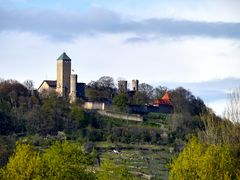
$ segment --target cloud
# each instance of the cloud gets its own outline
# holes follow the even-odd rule
[[[162,18],[154,18],[138,20],[138,21],[121,16],[121,15],[109,10],[97,8],[93,8],[86,12],[73,12],[50,10],[29,10],[24,9],[12,10],[6,10],[0,9],[0,16],[1,22],[0,31],[10,31],[31,32],[46,35],[52,38],[62,40],[71,40],[80,35],[88,36],[102,34],[132,33],[134,36],[127,40],[127,42],[144,41],[152,40],[158,38],[159,36],[176,37],[182,37],[195,36],[200,37],[223,38],[240,39],[240,23],[220,22],[209,22],[185,20]]]
[[[171,88],[175,88],[181,86],[191,91],[196,95],[200,97],[209,102],[211,101],[215,101],[217,100],[226,98],[228,93],[229,93],[232,88],[235,88],[240,86],[240,78],[234,78],[230,77],[228,78],[220,79],[216,79],[200,82],[188,82],[190,83],[182,82],[173,82],[175,83],[168,82],[164,82],[163,85],[168,87]],[[161,83],[155,83],[154,84],[158,85]]]

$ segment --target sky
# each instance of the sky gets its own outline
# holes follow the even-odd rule
[[[102,76],[111,76],[116,80],[120,77],[129,80],[136,79],[154,86],[162,85],[172,88],[182,86],[201,98],[220,116],[226,104],[226,98],[230,90],[240,86],[240,0],[234,0],[150,0],[31,0],[0,0],[0,78],[7,79],[15,79],[21,82],[28,79],[33,80],[37,89],[44,79],[56,80],[56,59],[65,51],[72,60],[72,67],[78,75],[78,81],[87,83]]]

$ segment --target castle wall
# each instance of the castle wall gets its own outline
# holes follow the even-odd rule
[[[98,111],[98,112],[100,115],[110,117],[119,119],[124,120],[136,121],[141,122],[143,121],[143,117],[139,115],[135,115],[131,114],[132,115],[128,114],[118,113],[103,111]]]
[[[94,110],[104,110],[105,108],[105,104],[104,103],[92,102],[85,102],[83,106],[85,108],[83,109]]]
[[[129,111],[130,113],[143,114],[149,113],[153,112],[158,113],[170,114],[173,113],[173,106],[167,104],[163,104],[159,106],[146,105],[148,106],[144,105],[130,105],[129,107]]]

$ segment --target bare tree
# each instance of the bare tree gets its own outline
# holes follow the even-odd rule
[[[240,87],[235,89],[229,94],[228,98],[228,102],[224,112],[224,117],[230,120],[235,123],[240,123]]]
[[[23,84],[27,89],[31,91],[34,90],[34,84],[32,80],[25,80],[23,83]]]

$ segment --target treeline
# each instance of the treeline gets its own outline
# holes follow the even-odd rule
[[[38,133],[43,135],[50,134],[55,134],[59,131],[63,131],[70,132],[77,129],[86,127],[90,125],[95,128],[101,128],[103,125],[99,122],[99,118],[90,113],[86,113],[80,106],[81,102],[73,105],[69,103],[68,98],[59,97],[56,93],[44,94],[38,94],[37,92],[33,93],[31,83],[23,84],[13,80],[8,80],[0,82],[0,134],[5,135],[14,133],[23,134],[34,134]],[[188,91],[181,87],[170,91],[175,114],[182,114],[192,116],[198,116],[210,112],[201,99],[195,97]],[[91,82],[93,91],[100,91],[99,88],[103,91],[112,92],[114,89],[113,79],[109,77],[102,77],[97,82]],[[139,93],[144,94],[150,99],[152,99],[160,95],[164,90],[155,89],[146,84],[142,84]],[[155,90],[158,95],[154,96],[152,95]],[[138,94],[135,95],[140,99],[143,98]],[[111,99],[109,95],[103,98]],[[91,99],[95,95],[90,95]],[[140,102],[141,100],[136,100],[136,102]],[[99,98],[99,94],[95,96]]]

